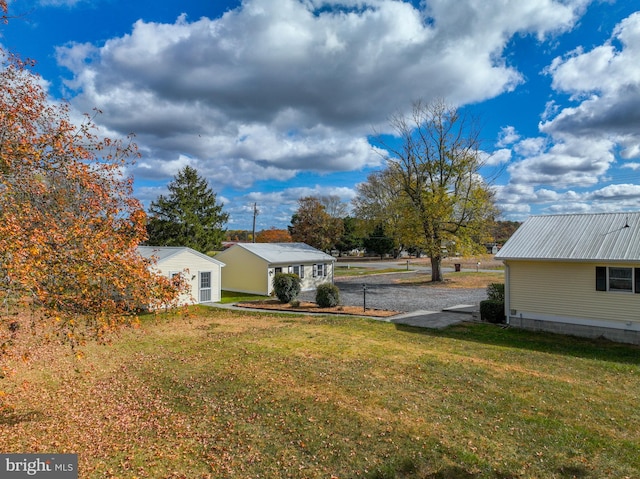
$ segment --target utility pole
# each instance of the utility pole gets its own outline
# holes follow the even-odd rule
[[[253,221],[252,238],[252,242],[255,243],[256,241],[256,218],[258,214],[257,203],[254,203],[253,214]]]

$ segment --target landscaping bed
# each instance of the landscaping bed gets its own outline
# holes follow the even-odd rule
[[[311,313],[338,314],[377,317],[390,317],[399,314],[398,311],[370,308],[365,309],[361,306],[338,305],[337,307],[323,308],[319,307],[315,302],[305,301],[301,301],[295,306],[289,303],[283,303],[276,299],[270,300],[243,302],[237,303],[236,306],[247,308],[281,311]]]

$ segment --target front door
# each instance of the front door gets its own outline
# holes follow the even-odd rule
[[[199,302],[207,302],[211,301],[211,272],[200,272],[199,289]]]

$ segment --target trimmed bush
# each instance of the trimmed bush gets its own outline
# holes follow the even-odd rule
[[[502,283],[492,283],[487,286],[486,292],[489,300],[504,302],[505,300],[505,285]]]
[[[297,274],[283,273],[276,273],[273,280],[274,292],[277,298],[283,303],[288,303],[292,301],[297,297],[301,290],[301,281]]]
[[[334,307],[338,305],[340,301],[339,292],[338,287],[333,284],[326,283],[318,286],[316,293],[316,302],[318,306],[323,308]]]
[[[486,321],[492,323],[505,323],[504,302],[500,301],[490,300],[485,300],[480,302],[480,315],[482,321]]]

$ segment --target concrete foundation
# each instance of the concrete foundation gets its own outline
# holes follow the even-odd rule
[[[515,317],[510,317],[509,322],[510,326],[523,329],[535,331],[542,331],[589,338],[604,338],[616,342],[640,345],[640,332],[632,330],[618,329],[567,323]]]

